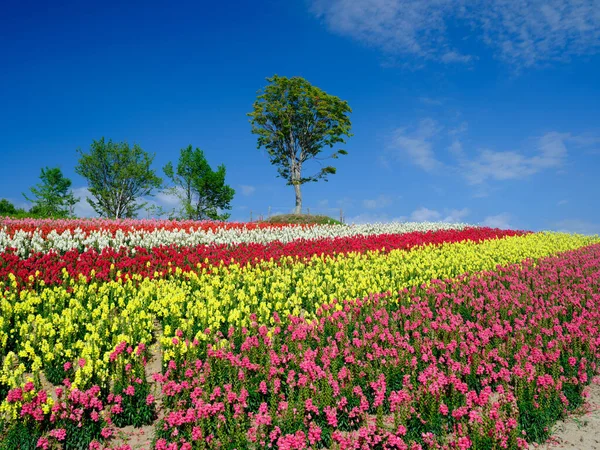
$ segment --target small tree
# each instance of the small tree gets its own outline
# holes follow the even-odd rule
[[[33,204],[29,212],[40,217],[56,217],[63,218],[69,216],[73,206],[79,201],[74,196],[70,188],[72,183],[70,179],[64,177],[60,168],[47,168],[41,168],[40,183],[30,189],[34,197],[31,198],[24,194],[25,199]]]
[[[285,78],[276,75],[266,79],[269,83],[259,95],[253,106],[253,112],[249,113],[253,133],[258,135],[258,148],[264,147],[269,154],[271,163],[278,167],[279,176],[287,180],[287,184],[294,186],[296,199],[295,213],[300,215],[302,207],[301,185],[308,182],[315,182],[321,179],[327,181],[327,176],[336,173],[336,168],[331,166],[322,167],[319,171],[310,176],[303,175],[303,164],[310,159],[320,161],[327,158],[318,158],[324,147],[332,147],[339,143],[345,143],[345,136],[350,137],[351,124],[348,115],[351,111],[347,102],[328,94],[300,77]],[[335,158],[348,152],[340,149],[331,154],[328,158]]]
[[[194,220],[210,219],[215,220],[225,220],[231,215],[219,211],[231,209],[230,203],[236,191],[225,183],[226,170],[224,165],[220,165],[216,171],[212,170],[206,159],[203,151],[197,147],[194,151],[190,144],[187,148],[181,149],[176,169],[174,169],[172,163],[168,163],[164,168],[165,174],[175,185],[167,190],[180,199],[182,206],[180,212],[181,217]]]
[[[16,207],[8,200],[4,198],[0,200],[0,216],[6,216],[13,215],[17,213]]]
[[[88,180],[88,190],[95,200],[88,198],[88,202],[99,215],[104,217],[125,218],[135,217],[139,209],[143,207],[146,203],[138,203],[138,198],[151,195],[154,188],[160,188],[162,181],[151,168],[154,157],[150,155],[136,144],[132,148],[125,142],[121,143],[107,142],[103,138],[92,142],[89,155],[78,149],[80,158],[75,171]]]

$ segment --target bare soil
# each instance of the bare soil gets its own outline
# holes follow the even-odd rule
[[[557,423],[554,427],[552,436],[545,444],[538,446],[531,445],[530,448],[536,448],[540,450],[600,450],[600,377],[596,377],[586,390],[589,395],[587,400],[582,409],[564,420]]]

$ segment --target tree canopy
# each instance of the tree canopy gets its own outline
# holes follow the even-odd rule
[[[6,216],[13,215],[17,213],[17,210],[13,203],[8,200],[3,198],[4,199],[0,199],[0,216]]]
[[[266,80],[270,83],[259,94],[253,106],[253,110],[249,115],[253,133],[257,135],[257,145],[259,149],[264,147],[269,155],[271,164],[277,166],[279,175],[286,180],[288,185],[294,186],[296,198],[295,214],[301,213],[302,205],[301,185],[308,182],[314,182],[322,179],[326,182],[328,176],[337,172],[334,166],[323,166],[322,160],[348,154],[344,149],[338,149],[326,157],[321,156],[323,149],[345,143],[345,138],[350,136],[351,123],[349,117],[351,110],[347,102],[327,93],[300,77],[287,78],[276,75]],[[304,163],[312,159],[321,163],[321,168],[310,176],[303,173]]]
[[[88,189],[93,198],[88,198],[87,201],[100,216],[116,218],[128,218],[136,216],[138,210],[144,206],[145,202],[138,202],[141,198],[152,195],[152,191],[161,187],[162,181],[151,167],[154,157],[149,154],[136,144],[131,148],[127,142],[116,143],[111,140],[107,142],[103,138],[92,142],[89,153],[85,153],[79,148],[80,157],[75,171],[88,180]]]
[[[181,207],[178,216],[182,218],[197,220],[211,219],[216,220],[226,220],[230,215],[221,211],[231,209],[230,203],[236,191],[225,183],[226,170],[224,165],[219,166],[214,172],[207,161],[203,151],[197,147],[194,151],[191,144],[186,148],[181,149],[176,169],[170,161],[164,168],[165,175],[175,184],[167,190],[178,197],[181,203]]]
[[[29,213],[42,217],[54,217],[63,218],[72,215],[72,209],[78,200],[73,194],[70,188],[72,183],[70,179],[66,178],[58,167],[52,168],[41,168],[40,180],[42,181],[30,189],[32,197],[23,194],[26,200],[33,204]]]

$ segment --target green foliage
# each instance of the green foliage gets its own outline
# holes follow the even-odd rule
[[[65,424],[66,438],[63,444],[63,450],[74,450],[89,449],[90,444],[92,441],[100,439],[103,423],[102,421],[84,420],[84,425],[80,426],[76,422],[70,421]]]
[[[12,450],[16,449],[25,450],[36,450],[38,440],[41,435],[41,433],[34,424],[23,422],[15,422],[8,430],[5,436],[0,435],[0,450]]]
[[[6,216],[13,215],[17,213],[17,209],[15,207],[11,202],[6,199],[1,199],[0,202],[0,216]]]
[[[278,167],[279,176],[287,180],[287,184],[295,186],[296,196],[296,214],[300,213],[302,202],[300,188],[302,184],[322,179],[326,181],[328,176],[336,173],[336,168],[332,166],[323,167],[313,175],[307,176],[302,173],[304,162],[313,159],[319,161],[324,158],[319,157],[324,147],[331,148],[340,143],[345,143],[345,137],[350,137],[351,124],[348,115],[352,111],[347,102],[328,94],[301,77],[286,78],[275,75],[266,79],[269,83],[259,95],[253,106],[253,110],[249,115],[253,133],[257,135],[258,148],[264,147],[269,155],[271,163]],[[328,156],[332,158],[348,154],[344,149],[338,149]]]
[[[135,392],[132,396],[125,394],[125,386],[121,383],[117,383],[115,387],[115,393],[122,396],[122,401],[121,405],[123,410],[118,414],[114,415],[113,422],[117,427],[123,427],[131,425],[137,428],[147,425],[152,424],[156,417],[156,412],[154,403],[149,404],[145,401],[150,393],[150,385],[144,380],[139,384],[135,384]]]
[[[29,212],[33,215],[39,217],[49,217],[64,218],[71,215],[72,207],[77,203],[78,199],[74,197],[70,188],[72,183],[70,179],[66,178],[58,167],[50,168],[46,167],[41,169],[40,178],[41,182],[30,189],[34,197],[31,198],[24,194],[25,199],[33,203],[33,205]]]
[[[102,139],[92,142],[89,154],[83,153],[81,149],[77,150],[81,155],[76,168],[76,172],[88,180],[88,190],[95,200],[88,198],[88,202],[98,214],[104,217],[125,218],[135,217],[139,209],[143,207],[146,203],[138,203],[138,199],[152,194],[153,189],[161,187],[162,181],[151,168],[154,157],[145,152],[139,145],[129,146],[127,142],[116,143]]]
[[[198,148],[193,150],[191,144],[187,148],[181,149],[176,170],[170,162],[164,168],[165,175],[175,184],[168,191],[175,195],[180,199],[182,206],[179,214],[181,218],[197,220],[209,219],[218,220],[226,220],[230,215],[218,211],[231,209],[230,203],[236,191],[225,183],[226,170],[224,165],[220,165],[214,172],[208,163],[202,150]]]

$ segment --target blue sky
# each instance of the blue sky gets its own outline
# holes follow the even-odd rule
[[[190,144],[203,149],[211,165],[226,164],[228,181],[236,190],[231,219],[247,221],[251,215],[291,211],[294,204],[293,189],[278,178],[265,153],[258,150],[246,114],[268,75],[300,76],[351,104],[354,135],[344,148],[350,153],[337,161],[338,173],[328,181],[304,186],[304,207],[337,217],[342,208],[347,221],[446,220],[533,229],[556,229],[590,233],[600,232],[600,210],[596,207],[600,192],[600,0],[533,0],[526,3],[519,0],[332,0],[196,2],[36,2],[11,0],[0,5],[0,136],[1,171],[0,196],[24,206],[22,194],[39,181],[40,167],[59,166],[72,181],[77,195],[85,196],[85,180],[74,174],[77,147],[87,151],[92,140],[102,137],[138,144],[156,156],[154,164],[160,173],[167,161],[176,161],[180,149]],[[161,193],[152,199],[169,209],[173,200]],[[76,209],[80,215],[92,214],[84,201]]]

